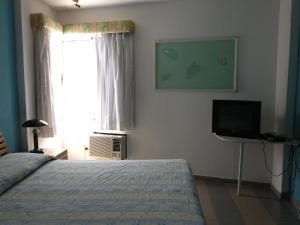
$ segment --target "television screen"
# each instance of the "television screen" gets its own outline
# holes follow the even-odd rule
[[[213,132],[219,135],[238,137],[251,138],[255,138],[259,137],[260,131],[261,104],[261,102],[255,101],[250,101],[228,100],[213,100],[213,109],[212,132]]]

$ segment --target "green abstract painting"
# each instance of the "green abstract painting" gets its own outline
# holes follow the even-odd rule
[[[236,91],[236,78],[237,56],[237,38],[228,38],[226,39],[218,39],[183,41],[157,41],[155,45],[156,83],[156,89],[194,89],[209,90],[232,91]]]

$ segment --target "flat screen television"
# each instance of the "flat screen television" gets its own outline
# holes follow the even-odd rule
[[[260,134],[261,107],[261,102],[257,101],[251,101],[229,100],[213,100],[212,130],[212,132],[218,135],[237,137],[250,138],[258,138]]]

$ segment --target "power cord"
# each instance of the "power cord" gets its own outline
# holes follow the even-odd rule
[[[297,161],[298,157],[296,150],[295,153],[295,166],[297,171],[296,172],[300,173],[300,169],[298,163],[298,159]]]
[[[281,173],[277,174],[274,174],[268,165],[266,153],[265,148],[265,144],[266,143],[262,142],[261,143],[263,147],[262,149],[264,156],[265,165],[266,169],[270,175],[271,174],[274,177],[278,177],[282,176],[290,171],[292,171],[291,177],[290,175],[288,178],[289,185],[289,189],[291,193],[294,193],[294,191],[292,187],[294,185],[291,185],[295,182],[296,174],[298,171],[300,174],[300,169],[298,165],[297,156],[297,154],[293,144],[290,144],[290,150],[291,154],[289,154],[288,164],[286,169],[284,169]],[[296,149],[298,146],[299,145],[296,145]]]
[[[278,174],[274,174],[271,170],[268,165],[265,149],[265,143],[263,142],[261,142],[263,147],[262,149],[264,156],[265,165],[267,170],[271,175],[275,177],[279,177],[283,175],[289,171],[291,169],[293,169],[291,176],[289,176],[289,189],[291,194],[295,193],[294,192],[294,188],[293,190],[292,185],[295,181],[296,175],[298,171],[300,174],[300,169],[298,164],[298,160],[296,148],[300,145],[293,145],[293,143],[290,143],[290,148],[291,154],[289,154],[289,160],[287,168],[282,172]],[[295,209],[299,220],[300,220],[300,212],[298,208],[293,204],[292,205],[294,209]]]
[[[262,150],[264,155],[264,160],[266,169],[268,172],[270,174],[275,177],[279,177],[284,175],[286,173],[292,168],[295,154],[295,151],[292,145],[291,146],[292,154],[290,154],[289,160],[287,168],[282,171],[281,173],[277,174],[273,173],[268,164],[267,159],[265,148],[266,144],[263,142],[261,142],[262,146]],[[300,169],[299,170],[300,172]]]

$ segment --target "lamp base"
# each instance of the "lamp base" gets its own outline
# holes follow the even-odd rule
[[[41,149],[34,149],[29,152],[31,153],[44,154],[43,150]]]

